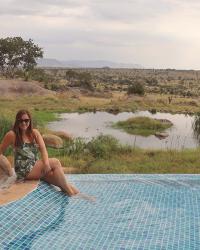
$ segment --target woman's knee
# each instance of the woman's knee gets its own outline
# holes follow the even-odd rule
[[[59,160],[56,158],[50,158],[49,161],[50,165],[52,169],[59,168],[61,168],[61,164]]]

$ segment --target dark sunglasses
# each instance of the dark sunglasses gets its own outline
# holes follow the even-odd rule
[[[20,124],[21,123],[25,122],[27,125],[30,121],[30,119],[20,119],[18,120]]]

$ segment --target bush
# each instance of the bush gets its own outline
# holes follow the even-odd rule
[[[140,96],[144,95],[145,91],[143,84],[142,84],[139,82],[135,82],[130,85],[129,86],[127,90],[127,93],[128,95],[133,94],[142,95]]]
[[[87,147],[91,154],[96,158],[103,158],[105,159],[110,158],[111,155],[119,149],[119,145],[117,139],[109,135],[101,135],[97,137],[92,139],[89,143],[88,141]]]
[[[80,73],[79,76],[79,86],[89,90],[92,91],[94,91],[94,87],[91,81],[92,81],[92,78],[90,73],[84,72],[82,73]]]
[[[71,69],[67,71],[66,70],[65,77],[68,81],[70,81],[77,78],[78,77],[78,73],[75,71]]]
[[[86,142],[81,138],[77,138],[72,141],[73,140],[69,140],[65,141],[64,148],[64,153],[65,155],[78,157],[83,154],[86,148]]]
[[[28,72],[29,76],[28,75],[29,79],[35,80],[40,82],[44,82],[46,84],[53,81],[54,80],[53,77],[46,73],[43,69],[37,68],[34,69]],[[25,78],[27,77],[25,76],[24,76]]]

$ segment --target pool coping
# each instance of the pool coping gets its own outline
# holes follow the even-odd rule
[[[27,181],[16,183],[17,182],[14,183],[10,186],[8,188],[0,189],[0,207],[7,205],[10,203],[15,202],[23,198],[32,192],[36,189],[37,189],[40,182],[40,180],[25,180]],[[192,175],[196,175],[200,176],[200,174],[161,174],[163,175],[169,176],[172,175],[186,175],[190,176]],[[76,171],[66,171],[66,169],[64,170],[65,174],[74,175],[72,174],[79,175],[82,173],[73,173]],[[160,175],[160,174],[140,174],[142,175]],[[139,175],[141,175],[137,173],[134,173],[132,174]],[[115,173],[111,175],[120,175]],[[130,175],[128,174],[119,174],[122,175]],[[95,174],[87,174],[90,175],[97,175]]]
[[[27,195],[36,189],[37,189],[39,182],[39,180],[30,180],[32,181],[27,181],[18,183],[14,183],[10,186],[8,188],[0,189],[0,207],[4,206],[8,204],[24,198]]]

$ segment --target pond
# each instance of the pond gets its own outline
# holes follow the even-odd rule
[[[101,134],[107,134],[111,135],[119,140],[121,144],[126,144],[142,148],[165,149],[172,149],[195,148],[199,146],[200,142],[199,143],[200,118],[196,116],[181,114],[159,113],[153,114],[148,111],[139,111],[134,113],[132,112],[122,112],[115,115],[115,114],[104,112],[99,112],[93,113],[91,112],[79,114],[80,113],[65,113],[60,115],[60,120],[48,124],[48,128],[57,131],[64,131],[70,133],[74,137],[81,137],[89,140]],[[164,131],[164,132],[168,134],[168,137],[161,140],[154,135],[146,137],[135,135],[131,135],[121,130],[112,128],[111,126],[113,122],[122,121],[127,119],[131,117],[136,117],[138,116],[144,116],[152,118],[161,119],[167,119],[173,123],[172,127]],[[194,128],[193,124],[195,124],[195,128]]]

